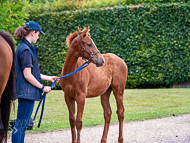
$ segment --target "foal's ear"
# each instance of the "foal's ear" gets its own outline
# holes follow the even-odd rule
[[[82,34],[83,39],[84,38],[87,36],[88,36],[90,30],[89,27],[90,29],[89,25],[87,29],[86,26],[82,31],[81,36]]]

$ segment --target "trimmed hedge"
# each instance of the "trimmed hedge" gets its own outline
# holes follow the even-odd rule
[[[49,13],[33,16],[29,19],[38,21],[46,35],[41,37],[35,46],[39,46],[39,57],[41,72],[48,75],[60,75],[68,49],[66,46],[65,40],[68,34],[75,31],[80,27],[82,28],[90,26],[91,36],[101,53],[108,53],[110,52],[116,54],[124,60],[128,66],[129,70],[128,79],[126,87],[129,88],[134,88],[140,85],[169,85],[190,80],[190,72],[189,68],[190,60],[190,3],[184,4],[181,3],[177,4],[172,4],[144,5],[137,7],[118,6],[113,8],[109,8],[101,9],[97,8],[91,9],[82,9],[78,11],[66,12]]]

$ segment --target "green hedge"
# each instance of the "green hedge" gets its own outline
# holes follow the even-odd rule
[[[0,1],[0,31],[6,31],[11,33],[12,35],[14,31],[14,30],[20,26],[24,25],[25,23],[25,19],[28,19],[29,14],[26,12],[24,8],[27,4],[28,3],[21,1],[23,0],[16,0],[9,2],[5,0],[1,0],[3,1]]]
[[[140,85],[173,85],[171,84],[190,80],[190,44],[190,3],[184,4],[181,3],[177,4],[170,4],[146,5],[131,8],[124,6],[120,6],[112,8],[98,9],[100,8],[88,9],[82,9],[78,11],[52,13],[39,15],[31,17],[30,20],[35,20],[39,22],[43,30],[46,34],[45,36],[41,36],[36,45],[39,47],[39,57],[41,72],[44,74],[59,76],[61,72],[68,49],[65,42],[66,37],[70,32],[74,32],[80,27],[82,28],[90,26],[90,30],[91,36],[101,53],[108,53],[110,52],[116,54],[124,60],[128,66],[129,70],[127,85],[126,88],[134,88]]]

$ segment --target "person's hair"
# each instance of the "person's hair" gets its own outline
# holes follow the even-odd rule
[[[21,39],[30,34],[31,32],[32,31],[38,32],[36,30],[30,30],[30,28],[29,28],[25,25],[23,26],[22,26],[18,28],[14,31],[14,36],[16,36],[16,37]]]

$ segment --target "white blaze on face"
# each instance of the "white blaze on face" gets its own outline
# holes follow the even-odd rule
[[[95,45],[96,49],[97,49],[96,45],[95,44],[91,38],[90,38],[93,44]]]

